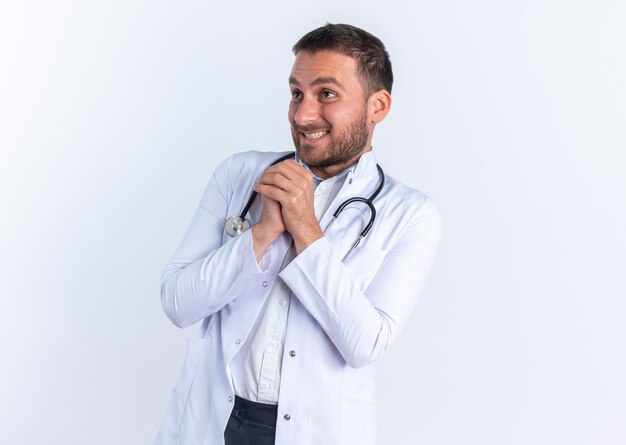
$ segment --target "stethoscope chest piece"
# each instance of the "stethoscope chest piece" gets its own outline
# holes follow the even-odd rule
[[[243,219],[239,216],[233,216],[228,219],[225,224],[225,230],[227,234],[234,237],[241,234],[250,228],[250,224],[247,220]]]

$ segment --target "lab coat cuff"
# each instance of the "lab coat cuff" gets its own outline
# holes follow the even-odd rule
[[[267,272],[268,271],[270,266],[271,266],[271,260],[272,256],[271,252],[273,247],[272,246],[274,245],[269,245],[260,260],[257,263],[258,270],[263,273]],[[255,261],[256,263],[256,259],[254,255],[254,251],[252,248],[252,254]]]
[[[246,231],[242,235],[245,239],[245,249],[248,251],[245,268],[255,275],[262,274],[268,271],[271,264],[271,253],[272,245],[269,246],[259,261],[257,262],[254,252],[252,231],[251,229]]]
[[[297,256],[294,259],[289,265],[287,265],[279,275],[282,278],[292,277],[296,270],[304,270],[312,264],[319,264],[319,255],[328,250],[332,250],[333,248],[329,241],[325,237],[321,237],[308,246]]]

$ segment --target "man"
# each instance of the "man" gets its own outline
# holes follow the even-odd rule
[[[294,47],[296,57],[289,80],[291,95],[289,118],[297,157],[268,166],[284,154],[252,152],[236,154],[217,167],[182,243],[162,274],[162,296],[164,311],[177,326],[184,327],[203,320],[199,336],[189,340],[185,361],[157,439],[156,444],[251,445],[367,445],[375,443],[375,361],[387,350],[410,315],[434,259],[440,235],[440,217],[431,199],[378,172],[371,144],[374,128],[389,113],[393,75],[387,52],[379,39],[354,26],[329,24],[305,35]],[[252,228],[232,238],[223,230],[228,217],[240,214],[252,190],[259,194],[246,214]],[[349,198],[374,196],[375,218],[366,202],[350,202],[325,233],[336,209]],[[370,232],[355,249],[351,249],[365,226],[373,220]]]

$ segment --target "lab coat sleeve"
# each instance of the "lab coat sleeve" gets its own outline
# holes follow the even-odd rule
[[[261,264],[257,263],[253,250],[251,230],[230,239],[222,245],[224,226],[228,209],[228,203],[232,194],[229,178],[233,161],[232,156],[217,167],[201,199],[199,206],[179,247],[163,271],[161,279],[161,300],[164,311],[170,320],[178,327],[186,327],[218,311],[241,293],[251,279],[263,273],[262,269],[269,261],[269,253],[261,260]]]
[[[426,198],[404,228],[393,247],[389,250],[376,274],[364,293],[355,283],[346,267],[337,256],[327,239],[323,237],[311,244],[279,274],[303,305],[317,321],[349,365],[356,368],[367,365],[375,360],[388,349],[409,317],[423,287],[437,251],[441,232],[441,218],[438,209],[430,199]]]

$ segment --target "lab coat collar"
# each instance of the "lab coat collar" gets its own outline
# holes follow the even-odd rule
[[[355,166],[350,168],[353,169],[352,173],[354,178],[364,177],[369,178],[374,175],[376,176],[378,175],[376,167],[377,164],[375,155],[372,149],[366,153],[362,154]]]

